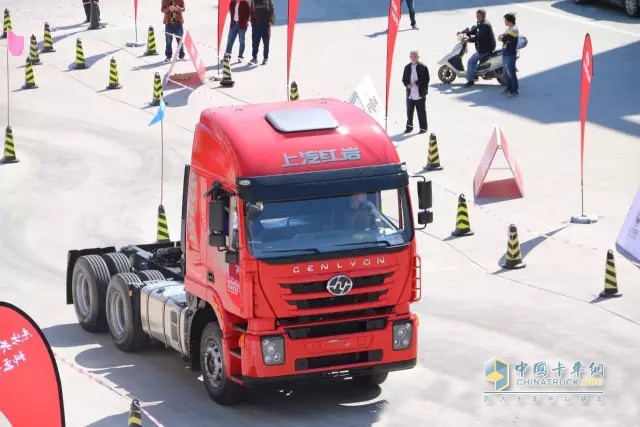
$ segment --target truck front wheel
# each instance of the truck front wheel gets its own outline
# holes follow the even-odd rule
[[[222,340],[222,333],[217,322],[212,322],[206,325],[202,333],[200,348],[200,364],[202,369],[203,381],[208,393],[213,400],[222,405],[230,405],[240,401],[242,394],[242,388],[227,377],[224,362],[224,354]]]
[[[379,373],[354,377],[353,380],[356,385],[365,386],[377,386],[382,384],[386,380],[388,376],[388,371]]]

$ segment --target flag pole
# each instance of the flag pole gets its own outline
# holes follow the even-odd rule
[[[9,50],[8,41],[7,44],[6,60],[7,78],[7,126],[10,126],[10,92],[9,71]]]

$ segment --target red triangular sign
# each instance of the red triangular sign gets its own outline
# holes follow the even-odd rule
[[[511,153],[507,141],[498,125],[496,126],[492,136],[486,148],[475,175],[473,184],[475,198],[513,198],[524,197],[522,173],[515,159]],[[508,178],[485,182],[485,180],[498,151],[502,152],[509,166],[512,177]]]

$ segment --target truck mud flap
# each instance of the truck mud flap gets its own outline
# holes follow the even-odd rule
[[[102,248],[96,248],[77,250],[70,250],[68,253],[67,269],[66,280],[66,305],[73,304],[72,279],[74,266],[78,258],[85,255],[99,255],[111,252],[116,252],[116,248],[113,246]]]

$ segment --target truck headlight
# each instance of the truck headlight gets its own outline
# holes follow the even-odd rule
[[[282,336],[270,336],[266,337],[262,337],[261,342],[263,362],[269,366],[275,365],[279,365],[283,364],[285,359],[284,354],[284,340]]]
[[[412,342],[412,329],[413,325],[411,320],[404,320],[402,321],[394,322],[393,327],[393,350],[404,350],[410,347]]]

